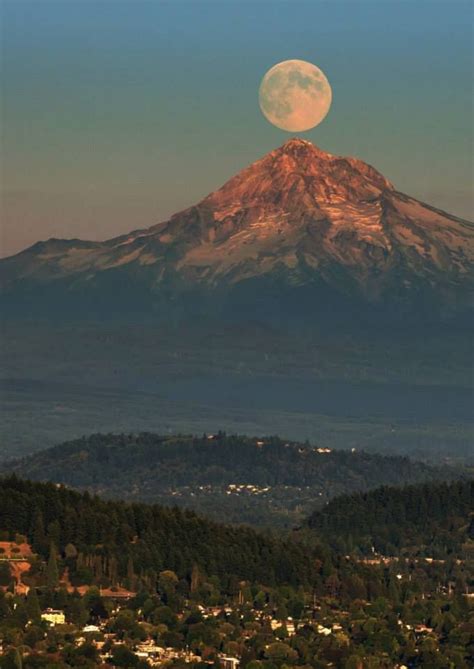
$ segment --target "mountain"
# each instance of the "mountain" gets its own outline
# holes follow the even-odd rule
[[[114,498],[182,506],[196,510],[218,520],[250,523],[258,526],[291,527],[300,522],[316,505],[320,506],[337,495],[373,488],[382,484],[389,485],[453,478],[456,472],[448,467],[443,470],[401,457],[389,457],[355,451],[341,451],[312,446],[308,443],[288,442],[276,437],[264,438],[220,434],[197,437],[179,435],[169,436],[143,433],[136,435],[95,435],[62,444],[1,466],[0,471],[11,472],[29,479],[59,483]]]
[[[399,192],[381,173],[361,160],[331,155],[303,139],[292,139],[249,166],[196,205],[178,213],[163,223],[103,242],[50,239],[0,262],[2,299],[19,310],[39,304],[74,309],[83,304],[90,310],[130,309],[163,310],[172,308],[262,315],[283,310],[290,315],[358,310],[360,304],[418,311],[422,303],[426,312],[462,310],[469,304],[474,252],[474,225]]]
[[[405,196],[372,167],[357,159],[334,156],[305,141],[294,139],[255,162],[197,204],[154,226],[103,242],[48,240],[0,262],[0,305],[6,317],[2,332],[2,457],[27,452],[93,432],[207,432],[217,425],[229,432],[288,435],[295,439],[320,441],[335,448],[360,448],[432,458],[471,458],[472,344],[468,322],[472,281],[473,225]]]

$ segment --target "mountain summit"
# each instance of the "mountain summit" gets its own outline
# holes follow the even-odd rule
[[[373,198],[386,189],[393,189],[392,185],[377,171],[362,161],[352,158],[342,158],[323,151],[308,141],[294,138],[288,141],[281,147],[271,152],[242,171],[217,191],[204,200],[213,206],[239,198],[242,203],[253,202],[260,205],[276,205],[287,212],[296,210],[312,212],[320,205],[329,204],[341,198],[348,203]]]
[[[393,185],[373,167],[356,158],[335,156],[320,149],[308,141],[295,138],[248,166],[199,203],[150,228],[102,242],[50,239],[0,262],[0,274],[3,296],[17,300],[46,298],[53,302],[57,299],[110,302],[119,298],[154,305],[205,296],[208,304],[218,297],[231,308],[232,301],[263,304],[269,294],[273,300],[290,299],[293,307],[300,301],[315,312],[331,303],[354,301],[391,309],[395,305],[417,310],[421,302],[429,309],[463,307],[467,305],[474,257],[474,225],[397,191]]]

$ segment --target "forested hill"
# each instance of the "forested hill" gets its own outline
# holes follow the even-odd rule
[[[388,555],[419,553],[433,557],[444,557],[452,553],[458,554],[463,551],[474,557],[474,479],[457,481],[450,483],[435,483],[407,486],[402,488],[382,487],[368,492],[341,496],[329,502],[323,509],[315,511],[308,520],[308,524],[318,537],[323,537],[340,550],[351,551],[355,548],[367,553],[375,551]]]
[[[34,551],[46,559],[53,545],[62,554],[70,554],[73,545],[75,558],[67,564],[71,573],[75,574],[87,565],[92,569],[98,558],[101,563],[101,572],[113,566],[114,575],[104,574],[114,581],[131,580],[131,573],[152,576],[165,569],[172,570],[181,578],[189,576],[194,566],[209,576],[217,576],[227,589],[242,579],[272,585],[276,583],[298,585],[309,584],[314,577],[314,558],[301,546],[295,542],[270,538],[249,528],[226,526],[198,517],[192,512],[146,505],[102,500],[87,493],[79,493],[53,484],[24,481],[14,476],[0,480],[0,529],[7,539],[19,534],[26,535]]]
[[[177,505],[194,509],[215,519],[249,523],[262,526],[291,527],[300,522],[315,508],[316,502],[323,503],[336,495],[369,489],[381,485],[396,485],[451,477],[453,472],[438,469],[401,457],[390,457],[342,450],[332,451],[305,443],[289,442],[276,437],[263,438],[225,435],[221,433],[199,437],[187,436],[163,436],[144,433],[136,435],[98,434],[65,443],[3,466],[3,472],[16,472],[19,476],[35,480],[49,480],[114,498]]]

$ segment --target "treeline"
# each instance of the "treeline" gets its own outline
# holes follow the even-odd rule
[[[39,556],[25,578],[31,584],[51,592],[65,584],[65,573],[72,587],[82,585],[107,587],[122,586],[136,592],[155,592],[163,575],[174,572],[180,597],[189,597],[198,582],[208,584],[200,593],[201,601],[208,603],[227,597],[236,597],[243,587],[280,588],[334,598],[348,605],[354,599],[374,601],[381,596],[393,601],[410,601],[415,592],[437,592],[455,582],[457,591],[464,593],[470,582],[470,560],[456,560],[462,553],[453,553],[453,559],[442,564],[421,562],[411,559],[373,567],[365,564],[357,555],[330,549],[342,541],[357,541],[356,516],[365,512],[363,502],[357,507],[356,496],[343,498],[332,530],[329,521],[321,522],[309,542],[303,532],[279,538],[247,528],[222,525],[197,516],[193,512],[148,505],[103,500],[88,493],[79,493],[55,484],[30,482],[13,476],[0,480],[0,538],[19,542],[24,535]],[[440,502],[468,523],[465,483],[451,486],[431,485],[434,497],[441,488],[447,492]],[[11,574],[0,570],[0,585],[9,586]],[[424,519],[425,524],[434,528],[439,517],[434,514]],[[352,520],[351,528],[343,524],[342,517],[344,513]],[[380,511],[380,523],[390,515],[388,511]],[[396,498],[389,495],[385,501],[390,507]],[[348,499],[354,502],[354,512],[349,511]],[[316,529],[316,514],[310,521]],[[382,526],[374,524],[374,532]],[[417,577],[412,571],[416,564]]]
[[[0,481],[0,526],[5,538],[14,538],[18,533],[26,535],[36,552],[45,559],[54,559],[55,550],[65,560],[72,576],[79,571],[84,582],[105,578],[112,582],[129,582],[139,576],[153,580],[160,571],[167,569],[172,570],[181,578],[189,577],[194,567],[210,576],[218,577],[226,590],[234,588],[239,581],[246,580],[270,585],[287,583],[295,586],[309,584],[315,576],[314,557],[297,543],[264,535],[249,528],[226,526],[196,516],[193,512],[170,508],[103,500],[86,493],[82,494],[51,483],[37,483],[21,480],[14,475]]]
[[[96,434],[41,451],[21,460],[3,465],[3,472],[15,472],[24,478],[58,482],[113,498],[177,505],[193,509],[219,521],[250,523],[259,526],[289,528],[301,522],[313,510],[316,501],[322,503],[337,495],[371,488],[380,485],[395,485],[452,477],[454,472],[438,469],[401,457],[389,457],[372,454],[339,450],[321,453],[310,443],[287,442],[277,437],[258,438],[220,433],[213,436],[164,436],[148,433],[133,435]],[[226,487],[231,484],[246,484],[268,488],[263,495],[228,495]]]
[[[334,548],[351,551],[355,548],[367,553],[373,550],[389,555],[396,555],[402,552],[417,553],[441,558],[451,554],[474,551],[474,480],[460,480],[450,483],[432,483],[406,486],[401,488],[383,487],[368,492],[342,496],[330,501],[323,509],[314,512],[308,520],[308,525],[318,536],[327,539]]]
[[[103,500],[53,484],[34,483],[11,476],[0,481],[0,540],[15,540],[11,553],[20,555],[25,538],[40,556],[29,558],[32,567],[22,575],[22,583],[30,588],[26,597],[15,591],[14,561],[0,557],[0,636],[3,644],[2,669],[53,667],[105,666],[83,628],[88,622],[101,627],[93,636],[105,642],[101,649],[110,655],[113,666],[143,667],[135,653],[139,642],[149,639],[160,646],[183,651],[189,648],[207,663],[195,662],[196,667],[207,666],[222,653],[240,658],[243,669],[298,667],[385,668],[398,666],[467,669],[473,665],[474,629],[469,621],[472,586],[472,562],[453,553],[451,560],[428,561],[415,558],[367,561],[358,554],[333,551],[323,542],[306,541],[304,533],[289,540],[276,539],[253,530],[220,525],[181,510]],[[332,533],[327,512],[318,532],[332,541],[346,537],[363,525],[355,519],[364,514],[375,533],[387,518],[392,524],[412,513],[427,511],[415,520],[422,538],[424,524],[465,532],[472,507],[472,481],[448,486],[436,484],[426,485],[425,503],[439,501],[427,506],[421,502],[419,487],[395,491],[384,488],[369,495],[347,496],[334,503],[336,532]],[[48,629],[40,614],[48,606],[65,612],[67,625]],[[125,587],[137,594],[117,607],[114,585]],[[217,618],[199,607],[218,607]],[[189,666],[179,659],[169,667]],[[298,622],[290,638],[288,624]],[[68,585],[88,587],[72,590]]]

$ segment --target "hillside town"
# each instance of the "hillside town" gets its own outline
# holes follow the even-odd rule
[[[381,596],[369,601],[360,583],[352,582],[349,601],[342,605],[337,591],[340,586],[334,574],[327,576],[324,597],[288,587],[266,588],[241,581],[232,597],[217,589],[215,579],[206,579],[197,567],[192,570],[189,583],[183,583],[173,571],[167,569],[158,575],[156,588],[152,593],[135,579],[135,591],[119,585],[103,586],[71,583],[64,556],[52,553],[45,564],[22,535],[14,540],[0,542],[0,636],[2,669],[97,667],[104,669],[116,667],[168,667],[172,669],[188,666],[228,669],[269,669],[290,667],[340,667],[346,669],[406,669],[419,666],[469,668],[458,648],[474,647],[474,623],[468,621],[472,611],[472,593],[460,593],[453,584],[434,592],[419,590],[432,569],[439,569],[443,561],[393,559],[376,554],[359,562],[377,578],[391,578],[391,599]],[[406,660],[393,664],[395,650]]]

